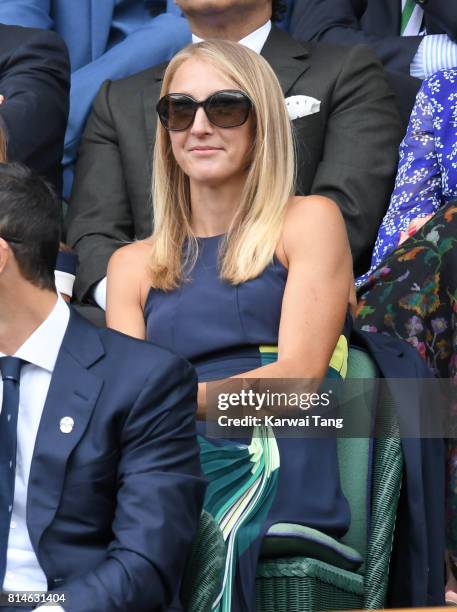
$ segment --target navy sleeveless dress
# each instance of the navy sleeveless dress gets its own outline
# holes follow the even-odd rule
[[[262,538],[270,526],[279,522],[303,524],[338,538],[346,532],[350,521],[349,507],[340,487],[335,439],[284,438],[271,441],[272,436],[264,438],[260,435],[250,446],[228,441],[212,443],[211,439],[200,436],[202,467],[209,481],[204,507],[215,516],[223,531],[231,558],[227,563],[224,585],[216,610],[242,612],[255,609],[255,574]],[[258,277],[235,287],[218,277],[218,253],[221,236],[207,238],[200,238],[198,259],[188,278],[176,290],[169,292],[151,289],[144,309],[148,340],[182,355],[194,365],[200,382],[222,379],[254,369],[276,359],[282,299],[287,278],[287,269],[275,258]],[[253,506],[248,519],[238,525],[233,517],[227,518],[227,509],[236,497],[235,487],[240,488],[240,496],[251,493]],[[347,343],[343,334],[343,350],[340,341],[332,359],[332,375],[344,375]],[[253,457],[263,456],[255,484]],[[236,528],[231,531],[227,523],[236,523]],[[198,431],[205,431],[200,423]]]

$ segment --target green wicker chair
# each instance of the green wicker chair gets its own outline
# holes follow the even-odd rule
[[[184,608],[187,612],[210,612],[212,603],[219,593],[222,582],[225,559],[225,544],[221,531],[211,515],[203,511],[200,521],[198,531],[194,541],[190,557],[187,564],[181,591],[181,597]]]
[[[329,563],[327,559],[312,558],[311,554],[302,552],[297,556],[296,548],[278,558],[264,558],[258,567],[256,586],[257,612],[294,612],[353,609],[374,609],[383,607],[387,588],[389,563],[403,467],[400,438],[396,434],[389,437],[376,439],[372,468],[371,513],[370,532],[368,538],[366,510],[367,506],[369,440],[364,438],[338,439],[338,450],[342,487],[351,508],[351,527],[342,540],[347,549],[360,553],[363,563],[358,569],[350,571],[341,564]],[[348,379],[374,379],[377,373],[374,364],[365,352],[351,348],[349,356]],[[369,395],[360,393],[351,398],[350,409],[368,414],[371,401]],[[380,397],[383,415],[389,414],[392,434],[396,433],[392,400],[388,397]]]

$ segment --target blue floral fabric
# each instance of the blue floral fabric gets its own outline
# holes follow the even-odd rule
[[[356,286],[361,286],[379,265],[398,245],[401,231],[411,234],[415,231],[409,226],[415,219],[432,215],[442,206],[457,198],[457,68],[439,71],[424,82],[417,96],[405,137],[400,146],[400,159],[395,186],[388,209],[380,228],[372,257],[370,271],[357,279]]]
[[[400,160],[395,187],[390,204],[379,231],[369,272],[357,279],[359,303],[354,327],[367,331],[384,333],[402,338],[415,347],[437,376],[450,379],[452,388],[457,389],[457,68],[440,71],[424,82],[418,94],[406,135],[400,147]],[[448,440],[447,517],[447,544],[452,556],[457,560],[457,440]],[[420,229],[417,219],[432,217]],[[457,403],[453,396],[451,408],[457,417]],[[399,247],[399,240],[408,237]]]

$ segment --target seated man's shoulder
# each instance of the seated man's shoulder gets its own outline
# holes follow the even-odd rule
[[[307,92],[312,88],[316,97],[329,103],[333,100],[344,98],[348,95],[348,91],[357,94],[361,88],[366,92],[373,92],[377,95],[390,92],[387,85],[381,63],[370,48],[364,45],[358,45],[349,47],[317,42],[302,43],[307,50],[307,56],[300,61],[304,62],[305,69],[294,85],[294,91],[296,95]]]
[[[125,387],[127,379],[131,392],[139,394],[146,392],[160,395],[165,388],[170,390],[175,387],[179,387],[182,392],[191,393],[197,390],[197,376],[193,367],[185,358],[155,344],[131,337],[111,329],[100,330],[102,343],[105,349],[105,360],[106,366],[103,371],[103,377],[110,387],[117,386],[121,389]]]
[[[337,71],[349,63],[377,64],[380,69],[381,65],[374,52],[371,48],[366,45],[345,46],[319,42],[307,42],[306,45],[311,56],[313,64],[318,64],[320,68],[326,66],[327,70]]]
[[[311,68],[324,66],[327,64],[327,69],[332,69],[344,62],[350,53],[350,47],[313,41],[296,40],[282,30],[276,29],[272,33],[272,37],[266,45],[264,50],[265,56],[270,58],[275,64],[277,57],[277,53],[282,52],[287,57],[292,57],[296,60],[311,65]]]
[[[33,44],[43,46],[43,50],[53,50],[58,49],[67,55],[67,49],[65,43],[59,34],[53,31],[46,30],[42,29],[3,24],[0,24],[0,50],[10,46],[12,51],[20,52],[23,45]]]
[[[132,337],[112,329],[97,327],[75,312],[72,316],[77,318],[80,325],[86,327],[85,331],[97,335],[103,347],[104,357],[98,362],[99,366],[97,375],[110,380],[110,384],[117,380],[122,385],[127,375],[130,385],[143,384],[145,380],[154,379],[172,378],[183,383],[196,384],[196,374],[190,363],[184,358],[167,349],[152,343]]]
[[[162,369],[178,368],[183,371],[192,368],[188,362],[182,357],[167,349],[146,341],[137,339],[112,329],[106,328],[98,329],[103,343],[108,354],[117,360],[132,362],[132,356],[135,360],[135,367],[149,369],[153,368],[156,369],[160,367]]]
[[[121,79],[108,80],[103,83],[94,102],[94,108],[99,113],[103,112],[102,110],[107,104],[118,128],[125,125],[128,129],[130,124],[125,122],[125,114],[126,108],[134,109],[140,119],[141,119],[144,100],[144,92],[152,90],[152,99],[158,98],[160,92],[162,77],[168,63],[163,63]]]
[[[167,66],[167,63],[163,63],[121,79],[117,79],[110,82],[110,89],[112,94],[116,96],[130,96],[142,91],[153,83],[161,81],[165,70]]]

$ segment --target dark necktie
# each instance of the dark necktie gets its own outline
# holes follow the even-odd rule
[[[3,394],[2,409],[0,415],[0,591],[3,583],[6,567],[6,559],[12,508],[13,507],[15,476],[17,440],[17,425],[19,401],[19,384],[21,368],[24,362],[19,358],[7,356],[0,358],[0,369],[3,381]]]

